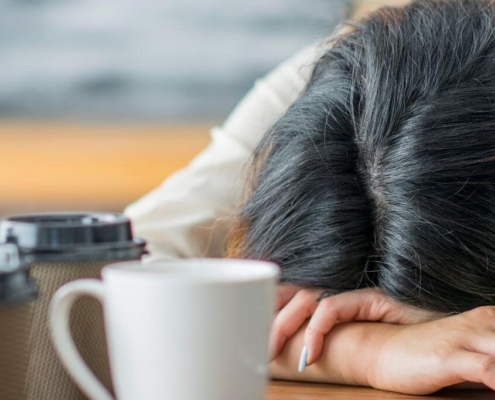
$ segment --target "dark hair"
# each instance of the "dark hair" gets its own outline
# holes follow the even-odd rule
[[[254,154],[248,198],[241,207],[230,246],[230,256],[270,260],[282,266],[282,282],[344,290],[375,286],[394,299],[426,309],[444,312],[458,312],[495,302],[495,7],[491,0],[419,0],[402,7],[384,7],[355,23],[347,23],[348,31],[331,39],[317,63],[306,90],[266,134]]]

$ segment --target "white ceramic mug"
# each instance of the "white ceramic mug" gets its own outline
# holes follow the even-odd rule
[[[60,288],[52,299],[50,317],[53,341],[63,363],[80,388],[93,400],[112,400],[111,396],[82,360],[71,338],[68,320],[71,306],[79,296],[88,295],[96,298],[103,304],[112,376],[117,398],[122,400],[261,400],[264,396],[268,366],[268,337],[274,310],[275,286],[280,271],[275,264],[259,261],[221,259],[191,259],[150,263],[132,262],[112,264],[102,269],[102,281],[88,279],[71,282]]]

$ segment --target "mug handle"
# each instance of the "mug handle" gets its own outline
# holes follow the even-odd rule
[[[104,289],[103,284],[100,280],[94,279],[83,279],[68,283],[58,289],[51,301],[49,313],[52,340],[57,353],[68,372],[80,388],[91,400],[114,400],[108,391],[98,380],[83,360],[72,339],[69,323],[69,318],[71,309],[76,299],[84,295],[88,295],[94,297],[103,305],[104,301]]]

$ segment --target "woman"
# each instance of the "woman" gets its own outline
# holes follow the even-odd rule
[[[308,50],[268,77],[243,101],[209,149],[186,169],[128,211],[135,220],[137,233],[148,238],[156,250],[173,237],[175,256],[190,256],[208,236],[190,228],[212,219],[212,212],[225,217],[209,239],[214,249],[209,255],[223,255],[220,238],[231,224],[229,200],[243,203],[234,226],[228,252],[230,256],[273,260],[281,266],[284,286],[280,299],[281,310],[275,319],[271,345],[273,353],[272,373],[274,377],[369,385],[383,389],[420,394],[465,381],[481,382],[495,390],[495,309],[488,306],[495,303],[495,137],[491,131],[495,125],[495,4],[488,0],[418,0],[402,8],[385,8],[341,29],[329,42]],[[240,166],[253,153],[246,201],[238,194],[245,178],[239,174]],[[180,210],[189,210],[196,224],[186,230],[172,229]],[[187,179],[187,197],[199,203],[172,200]],[[355,323],[334,325],[336,321],[348,320],[383,321],[379,324]],[[221,164],[208,160],[221,151],[227,154]],[[206,181],[218,167],[222,180]],[[302,347],[300,374],[294,371]],[[297,82],[292,88],[284,83]]]

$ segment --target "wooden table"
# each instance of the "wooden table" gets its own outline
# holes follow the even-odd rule
[[[354,399],[391,399],[395,400],[418,399],[487,399],[495,399],[495,392],[480,390],[444,390],[430,396],[413,396],[364,388],[337,385],[317,384],[297,382],[273,381],[268,385],[266,400],[318,400],[323,399],[327,400]]]
[[[169,175],[184,166],[210,142],[209,129],[213,124],[176,126],[80,124],[35,121],[29,122],[0,120],[0,186],[1,190],[0,205],[0,214],[34,212],[41,212],[49,210],[86,210],[121,211],[123,207],[157,186]]]

